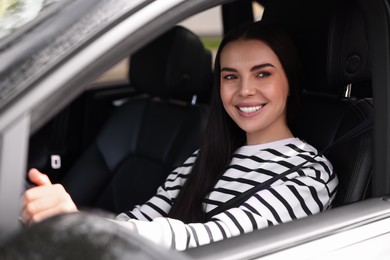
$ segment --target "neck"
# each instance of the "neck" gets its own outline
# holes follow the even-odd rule
[[[246,139],[247,145],[250,145],[261,144],[276,141],[288,138],[295,137],[287,126],[283,127],[280,127],[271,131],[268,131],[264,133],[259,133],[253,134],[247,133],[246,135],[247,141]]]

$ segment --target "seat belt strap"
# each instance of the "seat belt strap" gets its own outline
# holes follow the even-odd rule
[[[325,153],[337,145],[344,143],[350,140],[363,134],[372,128],[373,126],[374,121],[373,116],[371,116],[352,129],[336,140],[323,149],[322,148],[321,154]]]

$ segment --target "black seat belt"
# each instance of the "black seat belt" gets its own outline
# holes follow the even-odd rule
[[[363,134],[372,128],[373,124],[373,116],[365,120],[358,125],[323,149],[314,156],[310,157],[305,161],[298,165],[278,175],[273,177],[265,182],[259,184],[239,195],[220,205],[212,210],[206,214],[206,219],[210,219],[211,217],[216,215],[230,208],[240,205],[247,200],[256,193],[261,190],[269,187],[274,182],[283,178],[289,174],[298,170],[308,163],[314,161],[315,157],[321,156],[335,146],[346,142],[350,140]]]

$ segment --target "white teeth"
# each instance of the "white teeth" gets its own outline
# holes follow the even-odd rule
[[[239,107],[239,110],[245,113],[251,113],[259,110],[263,107],[265,106],[263,105],[259,106],[249,107]]]

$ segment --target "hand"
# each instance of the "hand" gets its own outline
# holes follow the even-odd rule
[[[36,223],[55,215],[79,211],[69,195],[61,184],[52,184],[48,176],[40,172],[36,169],[31,169],[28,174],[29,179],[38,186],[26,191],[23,197],[23,207],[21,216],[21,220],[26,224]]]

